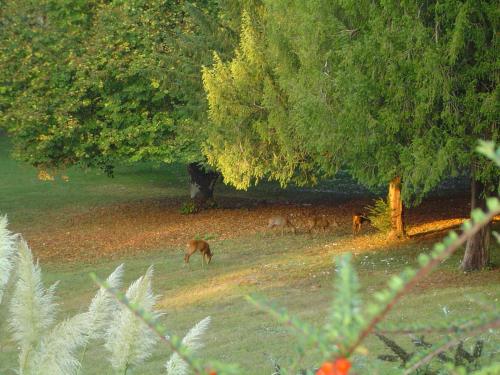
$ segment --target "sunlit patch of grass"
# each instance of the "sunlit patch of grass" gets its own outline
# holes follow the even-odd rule
[[[451,218],[453,219],[439,220],[435,220],[417,225],[413,225],[409,228],[408,233],[410,235],[417,235],[448,230],[459,227],[467,218]]]
[[[159,300],[158,304],[159,308],[182,308],[190,305],[194,305],[198,303],[213,300],[219,300],[227,297],[236,294],[235,289],[242,285],[246,285],[250,284],[256,280],[253,271],[246,268],[238,271],[215,275],[203,282],[178,289],[173,293],[169,293]]]

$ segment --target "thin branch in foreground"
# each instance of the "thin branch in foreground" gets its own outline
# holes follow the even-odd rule
[[[411,367],[405,370],[403,375],[407,375],[411,373],[420,367],[430,362],[433,358],[459,342],[460,342],[459,337],[448,342],[437,348],[433,351],[417,362]],[[491,329],[500,328],[500,319],[494,320],[496,321],[486,323],[486,324],[479,326],[472,330],[468,331],[469,334],[474,335]]]
[[[266,312],[280,322],[285,325],[294,330],[298,333],[310,339],[313,335],[317,337],[321,334],[314,327],[291,316],[285,311],[281,312],[274,307],[266,301],[260,300],[254,297],[250,296],[246,296],[245,299],[262,311]],[[313,343],[315,347],[319,347],[319,343],[316,338]],[[337,349],[338,347],[336,344],[335,346]]]
[[[500,214],[500,210],[496,209],[489,212],[477,222],[469,229],[465,231],[459,236],[439,255],[431,259],[427,265],[419,269],[415,275],[399,292],[395,294],[382,311],[375,316],[361,333],[355,341],[346,352],[346,356],[350,356],[366,337],[367,337],[392,309],[399,300],[422,279],[432,272],[441,262],[452,254],[470,238],[478,232],[486,224],[492,220],[494,216]]]

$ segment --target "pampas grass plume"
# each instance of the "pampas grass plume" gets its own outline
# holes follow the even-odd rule
[[[118,311],[119,307],[118,303],[110,293],[105,288],[101,287],[90,303],[89,310],[89,334],[91,339],[103,338],[108,325],[114,314]],[[109,276],[106,281],[109,287],[113,289],[119,289],[122,284],[122,279],[125,265],[121,264]]]
[[[47,289],[43,286],[41,278],[41,270],[38,263],[34,264],[32,254],[27,244],[24,240],[20,240],[18,244],[17,279],[16,279],[14,292],[9,307],[10,316],[9,323],[15,340],[19,345],[21,350],[20,355],[20,362],[21,372],[26,364],[28,354],[53,324],[56,309],[56,305],[54,301],[54,294],[57,282]]]
[[[192,353],[197,350],[201,349],[204,345],[202,341],[202,337],[208,328],[211,320],[210,315],[199,322],[194,326],[191,329],[185,336],[182,341],[183,346],[184,346]],[[167,375],[187,375],[189,372],[189,368],[186,362],[176,353],[174,353],[167,362],[165,366],[166,367]]]
[[[88,333],[90,313],[86,312],[77,315],[58,324],[47,334],[43,337],[37,349],[33,354],[30,359],[27,373],[35,375],[74,375],[80,366],[80,362],[76,359],[75,355],[78,349],[88,341]]]
[[[8,224],[7,215],[3,216],[0,216],[0,304],[1,304],[3,296],[4,289],[9,279],[10,273],[13,267],[13,254],[15,246],[14,247],[17,236],[12,234],[7,228]]]
[[[138,318],[132,311],[125,306],[120,306],[106,334],[106,340],[105,347],[110,353],[109,359],[113,368],[124,374],[129,367],[137,366],[143,362],[151,355],[151,351],[157,340],[155,333],[150,330],[145,323]],[[153,273],[151,266],[144,275],[131,284],[126,293],[126,297],[132,305],[139,306],[155,320],[163,314],[152,310],[158,298],[152,294],[151,282]]]

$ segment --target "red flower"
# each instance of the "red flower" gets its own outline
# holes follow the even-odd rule
[[[324,362],[320,368],[315,375],[348,375],[348,372],[352,364],[345,358],[340,358],[332,362]]]
[[[207,374],[209,375],[217,375],[216,371],[212,371]]]
[[[344,358],[340,358],[336,360],[335,361],[334,365],[336,372],[334,372],[334,375],[347,375],[349,370],[351,366],[351,364],[348,359]]]
[[[320,368],[317,372],[316,375],[335,375],[334,370],[334,364],[330,362],[324,362]]]

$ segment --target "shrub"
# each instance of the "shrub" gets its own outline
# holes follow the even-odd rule
[[[368,212],[368,218],[371,223],[371,225],[383,233],[388,233],[391,228],[391,216],[390,207],[387,201],[381,198],[377,198],[374,202],[373,206],[367,206],[366,209]]]
[[[180,209],[181,214],[185,214],[186,215],[190,214],[194,214],[198,212],[198,208],[195,202],[191,200],[190,201],[184,202]]]

